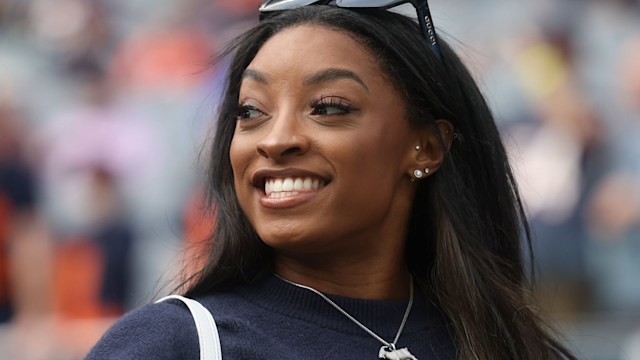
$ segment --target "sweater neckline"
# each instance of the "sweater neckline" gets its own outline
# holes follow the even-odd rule
[[[348,334],[361,334],[366,337],[370,336],[321,297],[311,291],[297,287],[282,280],[273,275],[269,275],[251,284],[241,286],[238,290],[238,294],[254,305],[282,315]],[[348,313],[374,332],[388,341],[393,339],[399,327],[409,300],[371,300],[354,298],[325,294]],[[427,329],[441,324],[441,317],[435,308],[427,300],[420,290],[415,292],[414,303],[403,332],[405,334]],[[401,335],[399,343],[403,340]]]

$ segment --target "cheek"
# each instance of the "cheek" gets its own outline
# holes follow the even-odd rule
[[[231,143],[230,148],[229,155],[233,173],[234,177],[234,181],[236,188],[236,193],[240,194],[242,187],[238,185],[243,184],[243,177],[250,162],[251,155],[252,151],[248,148],[246,143],[234,137]]]
[[[234,137],[230,145],[229,154],[230,161],[234,175],[234,176],[237,175],[237,171],[240,163],[241,163],[241,152],[237,144],[236,138]]]
[[[363,137],[353,141],[351,146],[353,166],[364,174],[371,175],[372,171],[378,178],[383,177],[397,178],[399,174],[404,173],[404,165],[406,153],[406,148],[411,146],[410,141],[404,132],[397,129],[381,126],[379,129],[369,132]]]

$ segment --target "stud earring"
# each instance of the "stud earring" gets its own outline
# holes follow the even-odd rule
[[[417,151],[421,150],[421,146],[420,145],[416,145],[415,148],[416,152]]]
[[[424,174],[429,174],[430,170],[428,167],[426,169],[425,167]]]
[[[424,174],[423,173],[421,170],[417,169],[413,172],[415,178],[418,179],[422,178]]]

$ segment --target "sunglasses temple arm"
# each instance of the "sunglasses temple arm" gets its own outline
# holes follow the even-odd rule
[[[424,37],[428,41],[431,48],[438,57],[442,59],[442,54],[435,29],[427,2],[426,0],[422,0],[416,8],[418,15],[420,26],[422,30]]]

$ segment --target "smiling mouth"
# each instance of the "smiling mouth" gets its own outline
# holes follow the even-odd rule
[[[325,181],[321,179],[313,177],[286,177],[282,178],[274,177],[265,178],[264,185],[264,191],[266,196],[270,198],[279,198],[295,196],[305,192],[317,191],[326,185]]]

